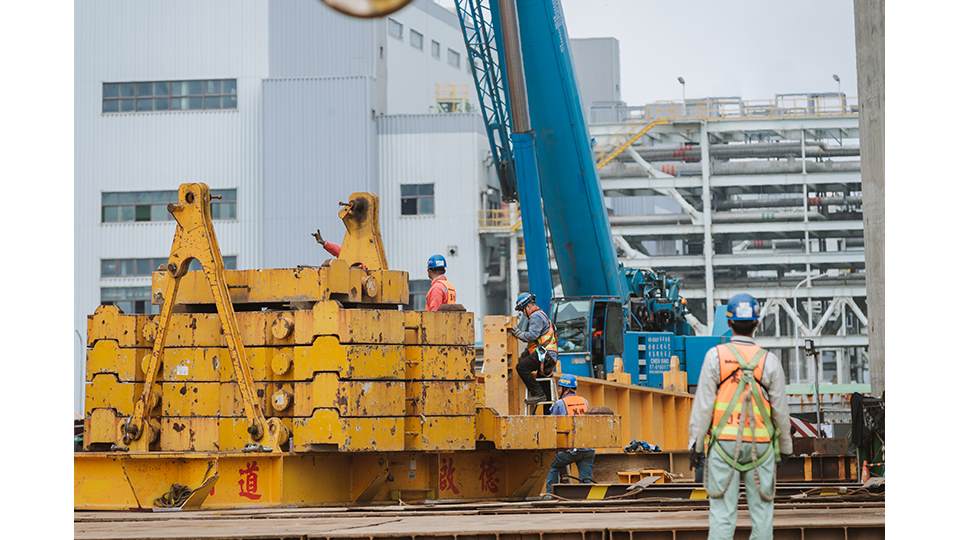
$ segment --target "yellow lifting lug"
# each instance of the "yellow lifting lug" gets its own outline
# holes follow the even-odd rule
[[[147,367],[144,371],[145,379],[142,393],[135,405],[133,414],[123,425],[122,443],[133,451],[148,451],[157,434],[150,417],[153,408],[146,405],[156,403],[155,388],[171,317],[176,300],[180,279],[187,273],[191,260],[198,260],[211,289],[243,403],[251,441],[249,447],[258,451],[280,452],[289,437],[286,427],[276,418],[266,419],[255,394],[252,375],[246,357],[233,305],[226,286],[223,261],[212,224],[210,207],[211,195],[208,186],[203,183],[184,183],[179,187],[177,203],[168,205],[168,210],[174,218],[177,225],[166,269],[173,279],[166,280],[162,296],[162,308],[156,320],[153,348]]]
[[[352,266],[360,266],[368,271],[387,270],[388,266],[383,246],[379,225],[379,206],[378,197],[372,193],[362,192],[351,193],[348,203],[340,202],[339,216],[343,221],[347,231],[342,242],[339,259],[346,262]],[[363,284],[369,295],[376,295],[376,282]]]

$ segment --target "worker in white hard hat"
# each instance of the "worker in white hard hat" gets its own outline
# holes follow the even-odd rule
[[[750,538],[754,540],[772,539],[776,464],[781,455],[792,454],[789,414],[785,391],[785,376],[779,359],[756,344],[753,335],[759,324],[759,302],[749,294],[739,294],[730,299],[726,314],[732,333],[731,341],[710,349],[705,356],[690,417],[689,431],[692,467],[703,463],[705,451],[704,484],[710,499],[709,540],[731,540],[735,533],[740,483],[744,484],[752,527]]]

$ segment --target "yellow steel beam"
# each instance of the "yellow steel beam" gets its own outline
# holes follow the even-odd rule
[[[598,160],[596,166],[597,170],[602,169],[634,144],[638,140],[654,128],[658,126],[670,123],[665,119],[658,119],[652,121],[644,126],[641,130],[631,136],[622,144],[602,158]]]

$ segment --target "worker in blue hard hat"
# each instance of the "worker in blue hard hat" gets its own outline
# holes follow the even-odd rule
[[[537,306],[535,296],[529,292],[523,292],[518,295],[515,305],[515,310],[524,314],[526,318],[526,329],[515,328],[510,330],[511,334],[527,344],[518,361],[516,369],[528,392],[526,403],[532,404],[544,401],[548,398],[543,389],[536,380],[539,377],[551,377],[559,359],[556,332],[554,325],[545,312]]]
[[[776,463],[782,455],[792,454],[789,414],[785,391],[785,376],[779,359],[755,343],[753,336],[759,324],[760,303],[750,294],[738,294],[730,299],[726,310],[727,322],[732,331],[731,341],[710,349],[705,356],[690,417],[689,431],[692,466],[701,465],[705,458],[704,485],[710,498],[709,539],[731,539],[735,533],[740,482],[743,481],[752,525],[751,539],[773,539],[773,518]]]
[[[431,284],[426,297],[426,307],[427,311],[438,311],[444,304],[456,304],[456,290],[453,284],[446,277],[446,271],[447,263],[443,255],[435,254],[428,259],[427,264],[427,274],[431,281]]]
[[[553,487],[560,479],[560,472],[571,464],[576,464],[580,483],[593,483],[592,472],[595,456],[595,450],[590,448],[572,448],[558,451],[549,471],[546,482],[546,490],[548,494],[552,493]],[[588,400],[576,394],[577,380],[573,374],[564,374],[559,377],[556,384],[559,389],[559,399],[550,407],[550,414],[557,416],[574,416],[586,414],[588,410]]]

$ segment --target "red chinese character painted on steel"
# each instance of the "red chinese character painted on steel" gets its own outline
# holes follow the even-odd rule
[[[484,492],[495,493],[498,491],[499,484],[498,469],[494,458],[488,457],[481,462],[480,469],[480,473],[479,477],[481,488]]]
[[[454,475],[455,471],[452,458],[441,458],[439,472],[439,485],[440,491],[450,491],[455,494],[459,494],[460,491],[456,484]]]
[[[261,494],[258,493],[258,477],[257,472],[259,468],[256,461],[248,462],[245,469],[240,469],[239,473],[241,477],[238,482],[240,489],[239,496],[254,500],[261,499]]]

